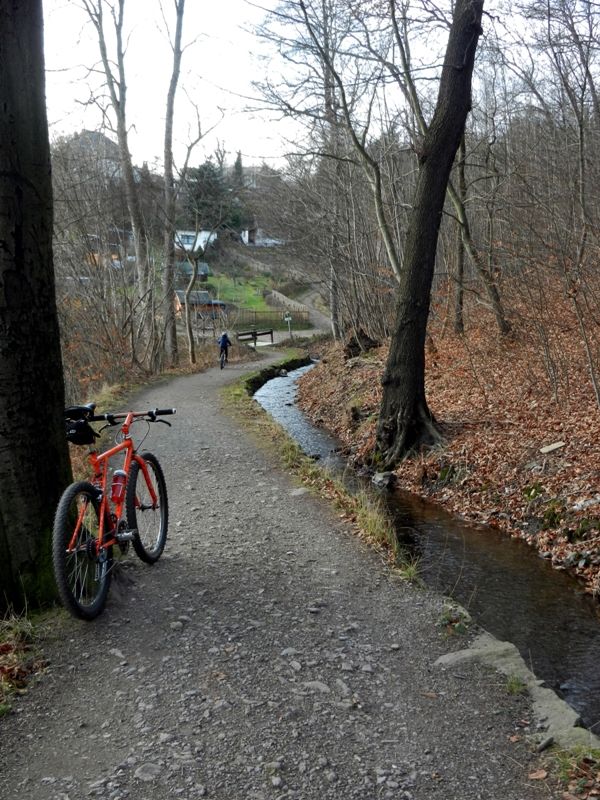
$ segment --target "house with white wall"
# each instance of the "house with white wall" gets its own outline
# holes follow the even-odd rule
[[[196,258],[204,253],[207,247],[218,239],[215,231],[202,230],[198,231],[176,230],[175,233],[175,249],[183,255],[187,255]]]

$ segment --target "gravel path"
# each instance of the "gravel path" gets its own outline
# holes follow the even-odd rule
[[[521,800],[553,796],[549,788],[526,777],[537,764],[523,737],[529,712],[526,700],[507,694],[504,677],[474,663],[446,670],[433,665],[439,655],[465,646],[465,637],[445,638],[438,625],[443,599],[400,582],[326,504],[295,483],[239,428],[220,412],[218,388],[238,376],[244,367],[234,366],[172,381],[144,393],[136,406],[177,406],[172,429],[155,425],[145,446],[160,456],[170,493],[170,536],[164,556],[154,568],[129,557],[119,571],[105,613],[92,624],[61,617],[44,646],[51,665],[39,683],[16,704],[15,713],[0,720],[0,800],[162,800],[208,798],[227,800],[300,800],[393,798],[397,800]]]

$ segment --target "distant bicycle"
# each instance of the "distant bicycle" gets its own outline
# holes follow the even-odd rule
[[[217,341],[220,351],[219,357],[220,369],[223,369],[225,365],[228,361],[228,349],[232,346],[232,342],[230,340],[226,331],[223,332]]]
[[[159,416],[176,414],[175,409],[156,409],[143,412],[125,412],[94,415],[95,403],[65,409],[67,439],[77,445],[90,445],[88,460],[92,471],[90,480],[74,482],[64,492],[58,504],[53,527],[53,564],[56,583],[62,603],[73,616],[87,620],[96,618],[104,609],[111,581],[113,565],[113,548],[117,545],[124,554],[131,543],[139,558],[150,565],[160,558],[166,543],[168,523],[168,502],[166,485],[162,469],[156,457],[150,452],[138,453],[130,432],[132,425],[139,422],[170,424]],[[102,421],[106,423],[100,430],[114,426],[119,426],[114,446],[99,454],[94,447],[95,440],[99,435],[89,423]],[[110,460],[121,453],[125,456],[122,469],[109,469]]]

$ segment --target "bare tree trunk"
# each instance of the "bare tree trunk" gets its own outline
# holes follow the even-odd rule
[[[459,193],[449,180],[447,188],[448,196],[454,207],[461,227],[462,247],[468,254],[483,283],[500,332],[505,336],[511,329],[505,315],[498,288],[481,255],[472,237],[466,207],[467,190],[465,176],[464,154],[463,152],[459,176],[461,184]],[[402,68],[401,72],[394,64],[385,62],[391,73],[396,79],[414,113],[420,134],[426,137],[428,128],[413,78],[410,61],[396,14],[396,0],[391,0],[392,22],[396,43],[401,60]]]
[[[403,455],[423,444],[431,444],[439,438],[437,424],[427,405],[425,394],[425,341],[439,229],[450,173],[471,105],[471,81],[477,43],[481,30],[482,0],[456,0],[434,116],[423,141],[416,192],[405,245],[403,266],[397,304],[396,325],[383,378],[383,395],[377,431],[376,456],[384,467],[392,467]]]
[[[464,272],[465,248],[462,233],[464,229],[460,222],[458,224],[458,233],[456,245],[456,266],[454,279],[455,283],[453,317],[453,331],[459,335],[464,334]],[[458,167],[460,196],[464,202],[467,192],[465,170],[465,159],[466,151],[464,135],[462,136],[459,151],[459,160]]]
[[[173,45],[173,66],[167,99],[164,146],[164,177],[165,211],[164,246],[163,289],[164,324],[166,353],[168,361],[172,366],[178,362],[178,347],[174,304],[175,296],[174,270],[175,248],[175,218],[176,200],[173,164],[173,127],[175,98],[180,72],[182,52],[181,45],[185,0],[175,0],[176,18],[176,27]]]
[[[455,206],[461,226],[461,236],[463,245],[482,281],[500,333],[505,336],[511,332],[511,327],[505,315],[498,288],[492,275],[485,265],[481,253],[475,245],[471,233],[470,226],[465,207],[456,194],[454,190],[449,191],[449,195],[455,202]]]
[[[465,330],[464,323],[464,272],[465,250],[460,227],[457,230],[456,255],[456,264],[454,280],[453,329],[455,333],[462,336]]]
[[[329,294],[330,300],[331,326],[333,336],[336,341],[340,339],[342,335],[342,332],[340,322],[340,314],[339,291],[338,279],[335,266],[332,260],[330,267],[330,290]]]
[[[330,264],[330,281],[329,292],[332,336],[337,341],[343,337],[340,304],[338,266],[339,240],[339,195],[341,162],[338,160],[341,149],[340,142],[342,125],[338,117],[338,106],[335,78],[329,66],[332,62],[334,47],[330,31],[331,23],[331,8],[327,6],[326,0],[321,1],[323,29],[323,50],[326,55],[323,66],[324,112],[326,128],[325,132],[326,146],[335,158],[333,166],[329,165],[327,169],[331,174],[329,185],[332,222],[331,227],[329,260]]]
[[[192,265],[192,273],[185,291],[185,300],[184,313],[185,327],[188,344],[188,351],[190,364],[196,364],[196,359],[195,344],[191,316],[191,306],[190,299],[197,276],[198,263],[194,258],[189,261]]]
[[[54,513],[60,494],[70,479],[70,467],[63,419],[64,391],[53,270],[52,247],[53,220],[49,146],[45,105],[42,0],[0,0],[0,195],[3,204],[0,219],[0,466],[0,610],[10,604],[19,609],[51,599],[55,593],[50,557],[51,533]]]
[[[129,149],[126,111],[127,85],[125,73],[123,31],[125,0],[118,0],[113,4],[108,4],[112,16],[116,41],[115,61],[109,56],[104,18],[104,9],[107,0],[83,0],[83,5],[97,33],[101,58],[111,105],[116,121],[116,131],[128,209],[135,249],[138,289],[138,296],[140,300],[138,315],[143,321],[142,329],[148,331],[151,327],[148,323],[148,318],[153,312],[153,283],[150,271],[148,237],[140,200],[131,154]],[[153,348],[149,346],[146,352],[152,352]]]

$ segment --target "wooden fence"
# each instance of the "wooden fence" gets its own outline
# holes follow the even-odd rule
[[[288,324],[283,315],[289,313],[291,317],[290,330],[295,331],[306,329],[311,327],[308,310],[287,312],[283,309],[270,311],[255,311],[248,309],[229,309],[223,310],[214,310],[209,314],[196,313],[193,318],[193,329],[198,340],[208,337],[216,338],[223,330],[235,331],[252,329],[252,328],[284,330],[288,329]]]
[[[230,310],[227,316],[228,322],[228,326],[234,329],[238,328],[257,327],[285,327],[284,314],[284,310],[262,311],[255,311],[247,309]],[[305,327],[309,327],[309,311],[290,311],[292,322],[294,328]]]

